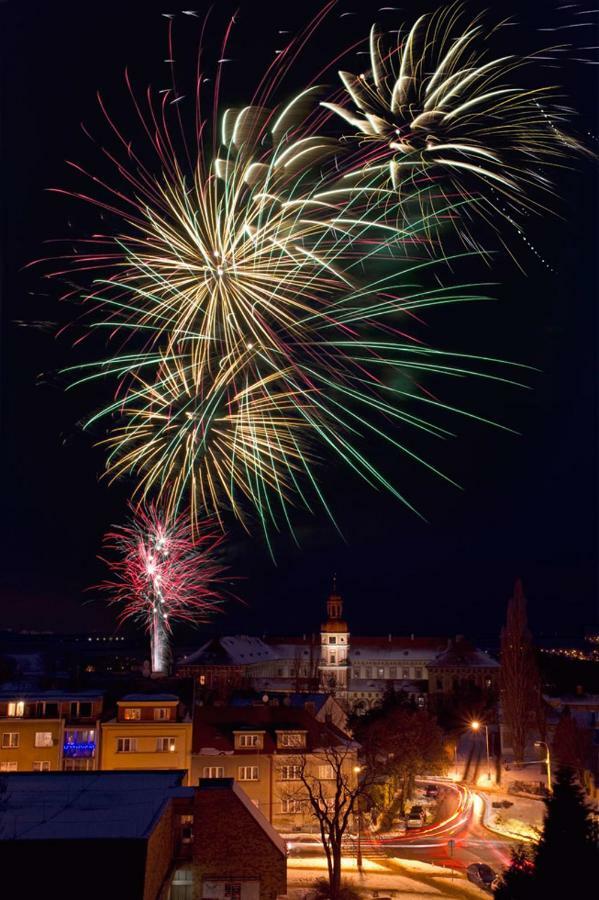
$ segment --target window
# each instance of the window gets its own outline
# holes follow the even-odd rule
[[[416,668],[415,669],[415,679],[417,680],[421,680],[423,676],[423,673],[422,668],[418,667]]]
[[[224,767],[220,766],[204,766],[202,778],[224,778]]]
[[[8,705],[8,717],[22,717],[24,714],[24,701],[18,701],[16,702],[10,702]]]
[[[258,766],[239,766],[238,769],[238,781],[255,781],[259,780],[259,770]]]
[[[330,664],[335,664],[336,662],[336,656],[335,652],[330,652]]]
[[[141,720],[141,708],[126,707],[124,711],[124,719],[128,721],[137,721]]]
[[[2,734],[2,749],[11,749],[18,748],[20,743],[20,737],[19,733],[7,732]]]
[[[59,707],[58,703],[54,702],[46,702],[41,704],[43,708],[43,716],[47,718],[59,718]]]
[[[174,752],[176,748],[176,741],[174,737],[158,737],[156,743],[156,752]]]
[[[306,737],[304,733],[294,732],[278,733],[278,747],[297,748],[304,748],[306,745]]]
[[[389,678],[392,679],[396,679],[397,675],[397,668],[395,667],[390,667],[389,672]]]
[[[3,761],[5,762],[0,762],[0,772],[17,772],[17,762],[9,762]]]
[[[378,677],[380,678],[384,678],[384,668],[378,668]]]
[[[336,636],[330,636],[329,639],[329,643],[332,644],[336,644]]]
[[[281,780],[285,781],[298,780],[300,779],[302,768],[300,765],[283,765],[280,770],[281,774]]]
[[[85,758],[65,758],[63,762],[63,767],[65,771],[82,771],[93,770],[93,759],[83,757]]]
[[[361,676],[361,669],[359,668],[354,668],[353,671],[353,677],[359,679]]]
[[[410,671],[408,667],[404,667],[403,669],[402,667],[402,678],[407,679],[409,679],[410,675]]]
[[[335,776],[333,765],[328,764],[318,766],[318,776],[319,780],[333,780]]]
[[[117,738],[116,745],[116,749],[118,753],[136,752],[137,748],[137,738]]]
[[[296,814],[301,812],[301,801],[297,799],[293,798],[286,798],[282,800],[282,814]]]
[[[154,710],[154,719],[159,721],[170,720],[170,714],[171,710],[167,707],[156,707]]]
[[[199,684],[202,685],[202,686],[206,684],[206,676],[204,675],[200,675],[199,678]]]
[[[53,737],[51,732],[35,732],[35,738],[34,743],[36,748],[43,747],[51,747],[53,744]]]
[[[370,678],[372,676],[372,672],[371,668],[367,667],[366,669],[365,667],[365,676],[366,678]]]
[[[261,734],[236,734],[238,748],[261,748],[263,743]]]
[[[181,834],[181,839],[183,844],[189,844],[192,842],[193,834],[193,823],[194,819],[193,815],[187,814],[180,816]]]
[[[50,771],[50,761],[33,761],[32,766],[32,771],[45,772]]]

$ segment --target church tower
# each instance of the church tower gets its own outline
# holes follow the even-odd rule
[[[336,592],[336,575],[333,580],[333,590],[327,601],[327,621],[321,625],[321,650],[319,670],[321,686],[323,690],[343,693],[347,691],[349,680],[349,656],[350,636],[347,624],[343,619],[343,603],[341,595]]]

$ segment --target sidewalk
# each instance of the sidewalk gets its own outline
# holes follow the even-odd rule
[[[526,843],[536,842],[542,828],[545,809],[543,802],[539,800],[496,791],[488,792],[476,791],[483,801],[484,809],[482,820],[483,826],[496,834]],[[491,803],[503,800],[509,800],[513,805],[508,808],[494,808]]]
[[[462,900],[488,900],[489,896],[467,880],[463,874],[450,869],[417,861],[394,858],[377,861],[365,860],[363,874],[358,873],[355,859],[349,858],[343,862],[343,880],[348,882],[366,894],[374,895],[383,892],[385,897],[392,897],[396,900]],[[317,878],[326,875],[326,863],[324,859],[305,860],[296,859],[288,861],[288,897],[293,900],[301,900],[309,892]]]

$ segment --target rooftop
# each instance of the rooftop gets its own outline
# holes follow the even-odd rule
[[[177,695],[165,693],[148,694],[142,693],[132,693],[124,696],[118,701],[118,704],[133,702],[141,703],[146,702],[158,702],[167,703],[172,702],[179,703],[179,698]]]
[[[149,837],[165,806],[171,798],[193,796],[193,789],[181,787],[186,771],[140,771],[96,771],[33,773],[3,773],[2,780],[7,790],[3,795],[4,814],[0,819],[0,840],[30,840],[59,839],[70,840],[115,838],[126,839]]]

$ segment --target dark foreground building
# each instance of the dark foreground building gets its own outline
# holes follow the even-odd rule
[[[194,788],[183,786],[186,771],[97,771],[93,772],[11,774],[0,776],[0,896],[27,899],[63,896],[66,884],[77,885],[77,891],[90,900],[221,900],[234,896],[240,900],[272,900],[286,891],[286,848],[258,810],[241,795],[231,779]],[[227,854],[222,856],[223,827],[227,830]]]

